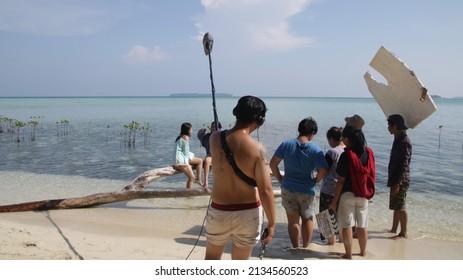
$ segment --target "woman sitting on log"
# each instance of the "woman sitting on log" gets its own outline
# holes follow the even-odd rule
[[[180,133],[177,137],[175,141],[174,154],[174,167],[179,170],[183,172],[188,178],[186,186],[187,189],[191,189],[193,185],[193,182],[195,182],[201,186],[203,186],[201,179],[202,166],[203,162],[201,158],[195,157],[193,153],[189,149],[189,139],[192,134],[192,125],[187,122],[182,123]],[[193,171],[192,164],[196,169],[196,179]]]

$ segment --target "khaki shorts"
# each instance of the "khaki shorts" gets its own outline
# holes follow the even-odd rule
[[[282,205],[287,211],[298,212],[300,216],[304,219],[309,219],[315,215],[315,203],[314,196],[308,194],[296,192],[292,192],[284,188],[281,188],[282,201]]]
[[[368,200],[362,197],[355,197],[352,192],[346,192],[341,195],[338,208],[337,215],[338,223],[341,228],[349,228],[355,226],[361,228],[368,228]]]
[[[262,228],[263,218],[263,211],[262,206],[246,210],[228,211],[220,210],[209,206],[207,213],[206,220],[205,233],[207,241],[217,246],[224,246],[231,239],[234,245],[241,248],[245,248],[254,247],[260,239],[260,233]]]

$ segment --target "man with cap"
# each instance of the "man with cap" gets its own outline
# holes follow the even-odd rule
[[[387,185],[390,189],[389,209],[394,211],[393,214],[393,222],[390,232],[396,234],[400,223],[400,232],[391,238],[396,239],[400,239],[407,238],[407,231],[408,215],[406,209],[406,201],[407,191],[409,187],[410,175],[410,164],[412,153],[412,144],[406,132],[407,128],[404,120],[402,116],[398,114],[394,114],[389,116],[387,120],[389,133],[394,135],[394,141],[392,146],[388,168],[388,176]]]

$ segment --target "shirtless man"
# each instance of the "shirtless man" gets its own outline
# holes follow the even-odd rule
[[[266,108],[265,104],[261,99],[251,96],[243,96],[239,101],[233,112],[236,117],[236,124],[232,129],[220,132],[216,132],[211,135],[210,143],[213,165],[212,165],[214,184],[211,195],[212,201],[208,209],[206,224],[206,236],[207,242],[205,260],[217,260],[221,258],[228,240],[232,240],[233,244],[231,258],[235,260],[241,260],[250,259],[253,247],[259,242],[263,221],[263,207],[267,220],[268,236],[261,242],[269,244],[273,238],[275,230],[275,205],[266,150],[262,144],[252,138],[250,134],[261,126],[265,119]],[[224,153],[223,139],[231,153]],[[237,166],[242,172],[241,177],[235,172]],[[233,159],[236,165],[234,169],[231,164]]]

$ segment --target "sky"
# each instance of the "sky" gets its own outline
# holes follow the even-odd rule
[[[210,58],[216,92],[236,95],[314,97],[371,97],[363,77],[367,70],[378,80],[386,81],[368,65],[380,47],[384,46],[394,53],[412,69],[431,94],[449,98],[463,96],[462,68],[463,64],[463,1],[436,0],[229,0],[0,0],[0,96],[163,96],[175,93],[211,93],[209,58],[204,52],[202,38],[208,31],[214,40]]]

